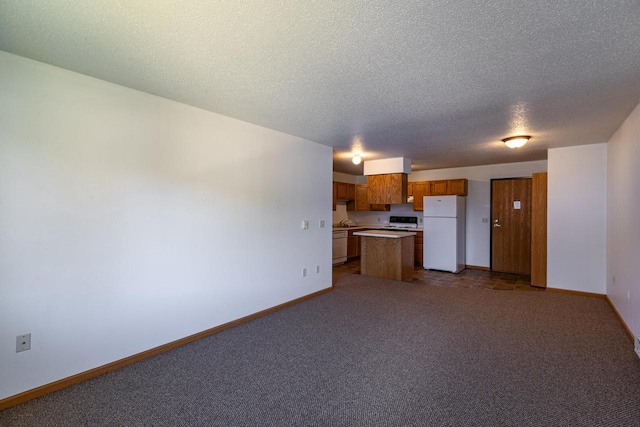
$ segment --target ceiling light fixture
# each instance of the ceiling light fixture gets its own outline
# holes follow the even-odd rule
[[[360,155],[361,154],[357,153],[353,155],[352,160],[353,164],[358,165],[360,164],[362,160]]]
[[[531,137],[526,135],[524,136],[515,136],[502,139],[506,146],[510,148],[518,148],[524,146],[528,141]]]

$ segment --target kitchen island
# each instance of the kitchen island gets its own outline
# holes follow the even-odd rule
[[[367,231],[356,232],[352,234],[361,237],[361,274],[370,276],[379,277],[400,281],[409,279],[413,273],[414,265],[414,238],[416,232],[376,230],[365,230]]]

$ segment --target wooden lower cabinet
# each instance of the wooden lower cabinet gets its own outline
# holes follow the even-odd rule
[[[423,231],[418,231],[414,239],[414,261],[416,266],[423,266]]]
[[[348,231],[347,244],[347,259],[355,259],[360,257],[360,236],[353,236],[354,230]],[[362,230],[357,230],[360,231]]]

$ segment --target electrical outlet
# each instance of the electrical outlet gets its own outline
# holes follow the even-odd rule
[[[318,273],[320,272],[320,266],[318,265],[316,265],[316,270],[315,268],[317,274]]]
[[[308,269],[304,268],[302,270],[302,277],[306,277],[307,275],[307,270]]]
[[[635,351],[639,358],[640,356],[640,336],[636,336],[635,343]]]
[[[20,335],[16,337],[16,352],[20,352],[28,350],[30,350],[31,346],[31,335],[29,332],[28,334]]]
[[[482,219],[482,223],[487,223],[488,225],[489,221],[489,218],[487,217],[483,217]]]

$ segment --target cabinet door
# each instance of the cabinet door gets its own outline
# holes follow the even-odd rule
[[[355,258],[357,255],[357,237],[359,236],[349,236],[347,239],[347,258]]]
[[[417,235],[415,236],[414,243],[414,264],[418,266],[423,266],[423,231],[417,231]]]
[[[370,203],[383,204],[399,204],[406,203],[407,179],[407,175],[400,173],[391,174],[373,175],[368,176],[368,183],[369,193],[368,197]]]
[[[335,182],[333,182],[333,211],[337,210],[336,209],[337,201],[337,183]]]
[[[390,205],[388,204],[371,204],[370,206],[370,210],[373,211],[390,211]]]
[[[355,211],[370,211],[370,206],[368,200],[368,186],[364,184],[357,184],[355,187]]]
[[[430,190],[430,181],[423,181],[421,182],[414,182],[413,189],[414,196],[413,205],[413,211],[423,211],[423,197],[431,195]]]
[[[346,186],[347,200],[352,201],[356,200],[355,199],[355,185],[353,184],[346,184]]]
[[[413,182],[408,182],[407,185],[407,196],[413,196]]]
[[[467,189],[468,179],[456,179],[454,180],[448,180],[447,186],[448,190],[448,195],[467,196],[468,191]]]
[[[434,196],[443,195],[448,195],[448,181],[446,180],[442,180],[440,181],[431,181],[430,190],[430,195]]]
[[[368,197],[369,190],[368,189],[368,185],[364,184],[356,184],[355,187],[355,202],[353,205],[355,211],[390,211],[390,204],[370,204]]]
[[[347,242],[347,258],[356,258],[360,256],[360,236],[354,236],[353,233],[355,231],[349,231]]]

